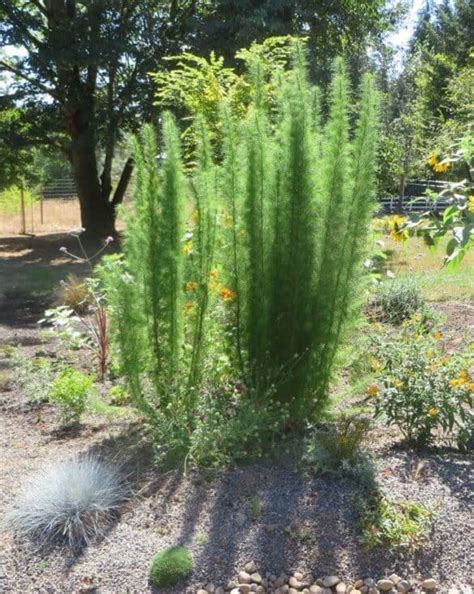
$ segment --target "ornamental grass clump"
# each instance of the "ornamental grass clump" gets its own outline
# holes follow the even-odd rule
[[[120,507],[127,498],[127,488],[122,474],[118,468],[91,456],[84,456],[53,463],[36,473],[23,488],[7,512],[5,519],[5,527],[13,531],[16,536],[30,539],[39,545],[50,544],[65,544],[73,548],[81,547],[103,533],[107,526],[119,512]]]
[[[351,127],[353,110],[344,63],[336,60],[326,123],[319,112],[320,92],[309,83],[303,43],[294,42],[292,67],[269,73],[256,56],[250,62],[245,78],[253,99],[240,110],[224,100],[220,106],[219,143],[208,131],[204,114],[198,114],[192,126],[196,136],[194,152],[184,164],[177,125],[169,112],[163,115],[161,146],[157,146],[153,129],[146,126],[134,145],[136,170],[134,210],[127,216],[122,258],[115,257],[102,265],[116,350],[133,399],[155,427],[161,426],[160,439],[174,440],[186,452],[204,452],[261,438],[271,443],[271,435],[315,419],[327,403],[328,389],[341,343],[356,316],[367,232],[374,204],[374,170],[377,129],[377,96],[371,76],[364,77],[358,99],[359,113]],[[214,431],[218,419],[220,436],[209,449],[194,441]],[[242,423],[252,410],[256,419],[272,418],[255,432],[255,423]],[[268,102],[268,84],[276,91]],[[236,427],[251,433],[235,436]]]

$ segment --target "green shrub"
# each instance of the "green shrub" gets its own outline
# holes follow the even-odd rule
[[[361,447],[370,427],[370,422],[366,417],[343,415],[333,422],[327,423],[324,427],[312,429],[310,435],[305,441],[304,462],[319,472],[326,473],[332,473],[352,476],[366,482],[370,482],[373,478],[373,469],[370,459],[363,454]]]
[[[130,396],[123,386],[118,385],[116,386],[112,386],[109,391],[108,396],[110,403],[115,406],[122,406],[126,405],[130,403]]]
[[[380,364],[373,384],[367,388],[368,395],[367,400],[372,403],[375,416],[382,417],[390,425],[396,425],[407,440],[417,446],[428,445],[435,437],[457,442],[460,447],[464,447],[468,444],[472,430],[474,381],[469,374],[467,357],[460,355],[447,355],[440,344],[441,335],[439,331],[428,333],[416,319],[403,324],[400,336],[387,341],[379,341],[374,350],[374,355]]]
[[[415,313],[420,312],[426,309],[426,302],[416,282],[408,277],[397,277],[391,281],[386,281],[380,284],[372,301],[372,306],[375,310],[376,316],[380,319],[395,324],[399,324],[413,316]]]
[[[94,386],[94,377],[90,375],[86,375],[72,368],[64,368],[57,376],[54,380],[51,386],[48,397],[50,402],[56,404],[60,407],[63,423],[66,425],[78,423],[86,408],[88,398]]]
[[[323,125],[317,108],[319,92],[308,83],[303,46],[294,46],[292,67],[283,77],[280,69],[273,80],[278,91],[271,114],[262,101],[261,62],[253,59],[248,74],[254,100],[242,117],[237,117],[229,105],[223,104],[220,112],[222,143],[215,155],[203,114],[198,114],[192,129],[198,133],[195,153],[186,170],[183,166],[177,126],[170,114],[163,115],[162,152],[158,150],[153,130],[147,126],[135,143],[136,174],[134,210],[128,217],[123,246],[123,257],[110,259],[102,266],[115,345],[131,396],[169,447],[178,446],[192,460],[219,459],[218,448],[228,456],[234,447],[236,456],[275,436],[278,430],[304,424],[308,418],[314,419],[327,403],[328,387],[341,343],[356,315],[367,232],[373,207],[374,169],[377,129],[377,97],[371,76],[364,77],[355,128],[351,129],[349,115],[352,111],[344,63],[336,61],[327,123]]]
[[[425,505],[412,501],[406,501],[391,499],[377,491],[367,500],[357,502],[360,509],[360,524],[364,543],[369,549],[376,546],[417,548],[421,546],[426,539],[432,521],[432,513]]]
[[[193,562],[191,554],[185,547],[169,547],[159,552],[152,560],[149,574],[150,582],[157,587],[165,587],[174,585],[185,579],[191,571],[193,566]]]
[[[48,401],[51,383],[53,382],[57,368],[59,364],[44,357],[34,357],[36,358],[27,357],[20,350],[13,352],[12,357],[15,368],[15,374],[14,381],[21,389],[29,400],[36,404],[40,404]]]

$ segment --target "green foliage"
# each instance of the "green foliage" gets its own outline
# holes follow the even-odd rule
[[[192,570],[193,564],[191,553],[185,547],[169,547],[159,552],[152,560],[149,573],[149,579],[153,585],[160,588],[174,585],[184,580]]]
[[[115,406],[122,406],[130,404],[130,397],[126,390],[125,390],[123,386],[117,385],[111,387],[108,394],[108,398],[111,404]]]
[[[0,211],[5,214],[20,214],[21,204],[21,190],[19,186],[11,186],[0,192]],[[34,205],[38,201],[38,197],[35,192],[25,187],[23,194],[25,209],[27,209]]]
[[[420,547],[426,539],[431,524],[432,512],[422,504],[414,501],[395,500],[384,495],[379,491],[375,491],[368,500],[359,501],[360,514],[360,523],[364,544],[369,548],[380,546],[393,548],[400,547],[415,549]]]
[[[371,305],[375,310],[375,314],[378,319],[395,324],[399,324],[410,318],[416,313],[426,309],[426,304],[423,296],[416,282],[409,277],[396,277],[396,278],[382,282],[378,285],[374,296],[371,301]]]
[[[37,404],[47,402],[49,397],[50,386],[55,376],[56,366],[50,359],[43,357],[37,357],[33,358],[24,356],[20,351],[12,352],[12,357],[15,367],[15,382],[21,389],[29,400]]]
[[[371,77],[365,77],[361,89],[359,114],[353,131],[349,123],[349,90],[343,62],[336,63],[328,123],[323,126],[318,108],[319,92],[308,83],[304,44],[294,42],[291,66],[282,77],[281,68],[274,74],[274,109],[270,114],[265,100],[269,74],[252,49],[246,80],[251,85],[250,102],[244,114],[236,115],[228,98],[219,108],[222,144],[214,147],[205,112],[194,119],[195,147],[185,174],[182,163],[177,130],[171,115],[163,115],[163,151],[157,149],[152,128],[146,127],[135,143],[136,181],[134,210],[128,218],[123,258],[109,259],[102,268],[120,363],[133,399],[152,422],[160,445],[180,451],[191,460],[213,462],[260,452],[265,442],[271,443],[282,429],[302,424],[326,406],[329,383],[340,344],[356,313],[366,238],[373,206],[377,111],[377,97]]]
[[[353,415],[344,415],[321,428],[313,428],[305,443],[304,462],[319,472],[340,474],[354,477],[361,480],[365,483],[370,483],[373,479],[374,470],[370,461],[362,452],[362,444],[370,427],[370,422],[367,418]]]
[[[430,161],[434,167],[442,168],[459,167],[462,175],[468,175],[464,179],[450,183],[440,194],[430,193],[429,197],[435,202],[439,199],[448,199],[450,203],[440,217],[430,210],[418,216],[412,216],[405,228],[407,234],[421,236],[427,245],[431,247],[436,247],[441,238],[447,235],[452,236],[447,245],[444,263],[449,270],[454,270],[462,261],[466,254],[474,245],[474,182],[472,181],[474,172],[474,132],[471,130],[462,136],[451,149],[450,153],[440,161],[436,154],[432,154]]]
[[[66,367],[58,374],[52,383],[48,396],[50,402],[58,405],[61,411],[63,423],[67,425],[78,423],[86,408],[87,400],[93,389],[95,380],[93,376],[87,375],[72,368]]]
[[[383,417],[388,424],[397,426],[408,441],[418,447],[427,445],[436,439],[443,439],[451,443],[456,440],[460,447],[467,447],[472,433],[474,383],[468,372],[468,355],[447,355],[440,346],[440,331],[428,332],[416,319],[404,323],[400,336],[396,339],[384,341],[377,339],[374,354],[378,361],[376,379],[375,383],[368,388],[368,400],[373,404],[375,417]]]

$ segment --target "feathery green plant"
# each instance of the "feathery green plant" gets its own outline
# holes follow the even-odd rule
[[[278,88],[269,111],[261,85],[269,84],[256,57],[248,62],[252,101],[245,114],[238,117],[228,104],[222,104],[218,121],[222,143],[214,154],[204,114],[199,114],[192,125],[198,139],[186,173],[183,168],[177,128],[170,114],[163,115],[163,152],[159,153],[152,128],[146,126],[135,144],[136,169],[135,208],[128,220],[122,264],[111,263],[106,275],[122,366],[135,400],[152,420],[162,416],[179,429],[185,450],[208,453],[208,447],[192,441],[206,438],[206,424],[223,432],[240,424],[239,414],[249,415],[249,402],[280,415],[281,424],[305,422],[323,409],[339,348],[357,309],[364,246],[373,205],[377,120],[377,96],[371,76],[365,77],[361,86],[359,116],[352,132],[349,85],[342,60],[336,60],[326,123],[320,114],[320,91],[308,83],[304,45],[300,42],[294,44],[292,67],[283,76],[277,71]],[[220,283],[209,281],[217,263]],[[190,205],[194,210],[192,221],[185,224]]]

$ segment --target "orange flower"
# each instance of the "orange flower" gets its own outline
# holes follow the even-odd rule
[[[435,407],[431,407],[428,411],[428,416],[433,417],[437,416],[439,413],[439,409]]]
[[[370,385],[367,389],[367,394],[372,397],[376,397],[379,392],[379,387],[374,384],[372,385]]]
[[[442,337],[442,333],[438,330],[433,333],[434,340],[439,341]]]
[[[183,307],[183,311],[185,315],[189,313],[194,307],[194,303],[192,301],[187,301],[184,305]]]
[[[191,292],[197,289],[198,287],[198,283],[194,281],[190,281],[185,284],[185,289],[187,292]]]
[[[222,298],[224,302],[229,302],[233,300],[234,299],[236,294],[233,290],[229,288],[223,287],[219,292],[219,293]]]

